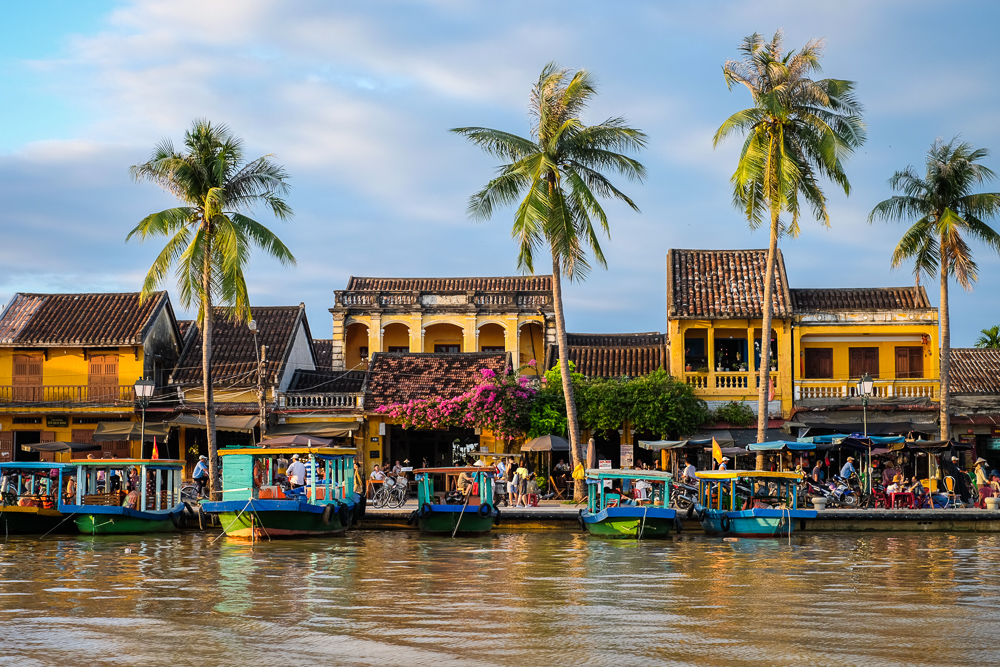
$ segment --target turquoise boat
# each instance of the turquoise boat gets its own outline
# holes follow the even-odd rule
[[[495,505],[493,493],[493,469],[476,466],[467,467],[431,468],[414,470],[417,486],[418,508],[412,512],[408,520],[409,525],[417,524],[421,532],[425,534],[475,536],[488,534],[499,521],[500,511]],[[473,476],[472,485],[460,502],[440,502],[440,498],[447,498],[447,491],[456,491],[452,486],[457,484],[457,477],[464,472]],[[443,488],[435,495],[435,475],[443,480]]]
[[[75,532],[74,524],[59,508],[59,502],[73,476],[65,473],[74,469],[69,464],[46,462],[10,462],[0,464],[0,534],[46,534],[52,532]]]
[[[815,510],[798,509],[799,487],[803,480],[803,474],[792,472],[742,471],[702,471],[695,473],[699,481],[698,501],[693,509],[706,533],[747,537],[789,536],[793,531],[798,520],[815,518],[817,514]]]
[[[586,482],[588,486],[588,507],[580,512],[578,522],[590,535],[609,538],[644,539],[668,538],[674,531],[681,533],[681,523],[675,509],[669,507],[669,491],[672,475],[666,472],[623,469],[591,469],[586,471]],[[633,488],[643,488],[645,497],[640,499],[630,498],[612,490],[623,486],[626,481]]]
[[[139,534],[174,531],[180,523],[183,506],[180,491],[184,461],[157,459],[87,459],[70,461],[67,465],[74,470],[64,470],[64,475],[74,475],[76,479],[76,491],[73,496],[62,499],[58,509],[67,514],[73,514],[75,524],[80,533],[90,535],[113,534]],[[130,473],[134,473],[134,485],[130,480]]]
[[[365,501],[354,489],[353,465],[356,451],[351,448],[302,446],[267,448],[258,447],[225,449],[218,451],[222,459],[223,487],[221,501],[202,501],[202,511],[217,516],[227,536],[254,541],[261,539],[334,536],[344,534],[364,513]],[[297,454],[306,468],[306,486],[289,491],[276,477],[284,472],[278,468],[279,459],[289,460]]]

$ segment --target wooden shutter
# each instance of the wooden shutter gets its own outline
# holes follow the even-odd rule
[[[833,352],[832,348],[807,348],[804,350],[805,360],[804,378],[808,379],[833,379]]]
[[[879,356],[877,347],[866,347],[862,348],[849,348],[849,376],[852,378],[859,378],[866,372],[873,378],[879,378]]]
[[[118,398],[118,354],[100,354],[90,356],[88,377],[89,393],[89,401],[104,403],[115,402]]]
[[[13,432],[9,431],[0,431],[0,462],[9,462],[13,460]]]
[[[12,382],[15,402],[43,402],[43,378],[42,368],[43,354],[13,354],[13,373]]]
[[[896,377],[902,379],[919,378],[923,378],[923,347],[915,346],[917,347],[896,347]]]
[[[52,442],[56,442],[56,435],[54,431],[40,431],[40,438],[39,442],[43,443]]]

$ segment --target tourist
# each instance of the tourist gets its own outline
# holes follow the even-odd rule
[[[818,458],[815,465],[812,469],[812,473],[811,473],[813,481],[818,484],[823,484],[825,477],[825,471],[824,466],[825,462],[823,458]]]
[[[846,462],[840,472],[840,477],[847,481],[850,481],[852,475],[858,475],[854,465],[855,460],[853,456],[848,456]]]
[[[511,506],[516,506],[518,493],[517,492],[517,485],[518,481],[516,473],[517,467],[515,464],[513,457],[510,457],[506,466],[505,479],[507,483],[507,492],[509,501]]]
[[[306,469],[298,454],[293,454],[291,463],[288,467],[286,473],[290,489],[294,490],[305,486]]]
[[[384,481],[386,477],[379,464],[375,464],[373,471],[370,475],[370,479],[376,481]],[[296,456],[293,458],[297,458],[297,454]]]
[[[516,498],[515,507],[524,507],[527,503],[527,483],[529,472],[527,469],[525,460],[522,458],[519,463],[519,467],[515,470]]]
[[[686,466],[683,472],[683,481],[692,485],[697,483],[696,473],[697,471],[695,466],[689,457],[686,461]]]
[[[719,465],[718,470],[728,470],[728,466],[727,465],[730,460],[729,457],[727,457],[723,456]]]
[[[193,481],[195,482],[199,498],[204,497],[206,484],[209,480],[208,457],[201,454],[192,474]]]
[[[890,482],[885,488],[885,492],[888,494],[898,493],[903,491],[902,486],[903,479],[901,475],[896,474]]]
[[[536,475],[532,471],[526,479],[525,496],[525,502],[526,506],[538,507],[540,491],[537,482]]]

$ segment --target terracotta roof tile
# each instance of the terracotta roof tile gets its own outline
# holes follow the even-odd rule
[[[585,334],[567,333],[567,341],[570,346],[612,347],[631,346],[646,346],[665,345],[667,336],[658,332],[643,332],[641,333]]]
[[[675,319],[741,319],[762,317],[762,303],[767,254],[767,250],[695,250],[673,249],[668,252],[667,300],[668,304],[668,317]],[[779,318],[788,318],[791,312],[791,302],[781,250],[778,250],[775,271],[775,288],[773,298],[773,316]]]
[[[852,311],[932,309],[924,288],[920,287],[852,288],[790,289],[794,312],[843,310]]]
[[[590,377],[619,377],[624,376],[635,377],[649,374],[660,368],[667,368],[668,362],[666,351],[666,335],[654,332],[625,334],[567,334],[568,350],[569,359],[575,364],[576,371]],[[546,350],[545,369],[550,369],[558,363],[559,357],[558,345],[549,345]]]
[[[195,320],[178,320],[178,325],[182,340],[195,323]]]
[[[499,374],[507,372],[510,367],[510,355],[505,353],[468,353],[450,354],[428,353],[375,353],[371,359],[365,402],[366,408],[373,410],[383,405],[433,397],[452,398],[471,389],[482,380],[481,369],[490,369]]]
[[[0,346],[108,346],[141,344],[146,331],[161,308],[170,303],[166,292],[157,292],[140,304],[140,294],[135,293],[43,294],[17,293],[0,316]]]
[[[312,339],[313,347],[316,358],[316,363],[317,369],[332,369],[333,365],[332,357],[333,353],[333,339]]]
[[[217,386],[247,386],[256,385],[257,349],[254,338],[245,322],[233,322],[228,316],[229,309],[216,307],[212,340],[212,370],[213,384]],[[268,383],[276,383],[294,340],[294,336],[300,317],[306,326],[306,335],[310,338],[303,305],[284,307],[251,307],[251,313],[258,327],[256,344],[266,346]],[[202,383],[202,341],[199,324],[195,323],[191,329],[177,365],[171,376],[170,383],[180,385],[196,385]]]
[[[397,278],[351,277],[345,291],[425,291],[430,292],[453,291],[476,291],[499,292],[522,291],[552,291],[551,276],[547,275],[534,276],[450,278]]]
[[[978,348],[952,348],[951,353],[951,381],[950,394],[1000,394],[1000,349]]]

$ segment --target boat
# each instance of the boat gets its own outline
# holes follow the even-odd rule
[[[499,521],[500,511],[494,503],[493,469],[480,466],[423,468],[414,471],[417,488],[418,507],[411,514],[408,520],[409,525],[416,523],[423,534],[475,536],[488,534]],[[457,490],[459,476],[463,473],[471,474],[472,481],[467,493],[463,494]],[[443,492],[435,493],[435,475],[443,481]]]
[[[787,536],[792,533],[798,520],[815,518],[817,514],[815,510],[798,509],[799,487],[803,480],[802,473],[732,470],[697,471],[696,476],[699,482],[698,500],[693,509],[697,514],[704,530],[712,534],[752,537]]]
[[[64,470],[63,475],[75,475],[76,489],[74,496],[62,498],[58,508],[64,513],[74,515],[74,521],[80,533],[90,535],[113,534],[138,534],[173,531],[180,524],[183,507],[180,490],[185,461],[164,459],[83,459],[70,461],[67,465],[73,470]]]
[[[72,467],[65,463],[39,462],[9,462],[0,464],[0,530],[4,535],[17,534],[46,534],[52,532],[75,532],[75,526],[59,508],[59,500],[72,476],[63,474]]]
[[[672,475],[666,472],[625,469],[588,469],[585,478],[588,490],[588,506],[579,513],[578,522],[590,535],[612,538],[651,539],[669,537],[672,531],[681,532],[681,521],[675,509],[669,507],[669,491]],[[642,489],[644,497],[640,499],[630,498],[619,490],[626,480],[632,488]]]
[[[353,466],[355,455],[354,448],[295,446],[266,448],[258,447],[221,449],[219,453],[222,460],[222,501],[202,501],[201,510],[218,517],[224,531],[228,537],[256,540],[261,539],[341,535],[364,514],[365,500],[355,491]],[[293,490],[287,489],[280,472],[279,461],[291,460],[297,454],[306,468],[306,486]]]

